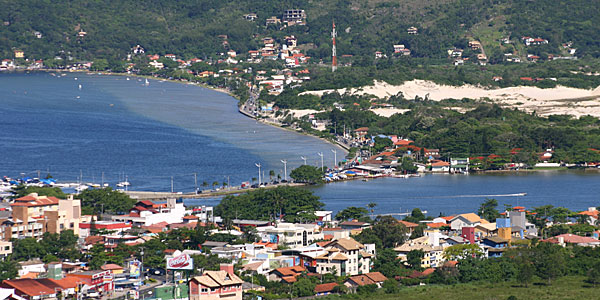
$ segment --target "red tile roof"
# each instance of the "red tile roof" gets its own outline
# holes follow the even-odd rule
[[[319,293],[332,292],[338,285],[337,283],[333,282],[334,283],[330,283],[320,284],[316,285],[314,291],[316,292],[314,293]]]
[[[125,269],[121,266],[116,264],[106,264],[100,267],[103,270],[121,270]]]
[[[430,228],[439,228],[447,226],[449,226],[449,224],[441,222],[437,222],[435,223],[427,223],[427,226]]]
[[[572,234],[563,234],[552,237],[541,241],[557,244],[559,243],[559,238],[563,238],[564,239],[564,243],[571,244],[589,244],[596,243],[600,244],[600,240],[594,238],[588,237],[584,237]]]
[[[24,294],[31,297],[38,297],[41,295],[51,295],[56,293],[55,291],[33,279],[15,279],[13,280],[3,280],[2,285],[12,288],[14,288],[17,292],[18,290],[17,294]]]
[[[410,228],[414,228],[419,226],[418,224],[414,223],[401,220],[398,220],[398,223],[403,224],[405,227]]]

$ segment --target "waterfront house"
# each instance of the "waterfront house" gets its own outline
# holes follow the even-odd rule
[[[450,168],[450,163],[444,161],[438,160],[431,160],[430,164],[431,168],[431,172],[440,173],[445,173],[449,172]]]
[[[468,173],[469,171],[469,163],[470,159],[468,157],[466,158],[451,158],[450,161],[450,172],[453,173]]]
[[[317,240],[323,240],[323,234],[317,224],[297,224],[281,222],[273,226],[257,227],[257,233],[262,241],[269,242],[293,248],[307,246]]]
[[[111,217],[113,221],[130,223],[134,226],[147,226],[163,222],[166,222],[166,224],[181,223],[183,222],[183,217],[187,214],[183,203],[177,203],[176,199],[172,198],[165,203],[154,203],[151,201],[145,200],[137,202],[127,215],[117,215]]]
[[[192,278],[189,282],[189,300],[214,300],[219,299],[242,300],[242,285],[243,281],[236,275],[234,274],[233,265],[229,264],[227,265],[221,264],[221,271],[205,271],[203,275]]]

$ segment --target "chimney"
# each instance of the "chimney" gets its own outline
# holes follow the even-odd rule
[[[234,272],[234,265],[232,264],[220,264],[220,270],[225,271],[230,275],[235,275]]]

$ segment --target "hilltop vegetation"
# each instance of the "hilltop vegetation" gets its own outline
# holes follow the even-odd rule
[[[600,1],[570,1],[426,0],[393,1],[389,0],[354,1],[348,0],[324,1],[293,0],[271,1],[224,1],[208,0],[186,1],[113,1],[109,2],[79,1],[1,0],[0,23],[0,55],[11,58],[13,49],[23,49],[29,58],[47,59],[59,56],[80,59],[111,58],[123,58],[132,47],[139,43],[151,53],[165,54],[172,53],[182,57],[212,57],[230,48],[242,53],[258,48],[260,37],[269,36],[280,39],[287,35],[296,35],[300,44],[306,45],[307,54],[315,59],[329,60],[331,23],[334,19],[339,30],[338,53],[352,55],[357,64],[368,65],[373,59],[374,50],[392,55],[392,44],[403,44],[413,51],[411,56],[430,58],[445,58],[447,49],[455,47],[466,48],[470,37],[478,38],[484,28],[492,28],[496,36],[510,37],[517,44],[522,35],[546,38],[550,43],[534,51],[541,53],[560,53],[560,44],[572,41],[580,56],[600,57],[599,22],[593,22],[600,11]],[[307,25],[282,28],[274,25],[266,26],[264,21],[271,16],[280,17],[285,9],[306,9]],[[485,47],[490,47],[489,57],[501,55],[503,50],[495,40],[481,40]],[[242,18],[247,13],[257,13],[258,20],[252,22]],[[411,26],[419,28],[419,35],[409,35],[406,29]],[[220,35],[228,35],[226,45]],[[81,31],[86,32],[85,36],[78,36]],[[42,33],[38,39],[35,32]]]

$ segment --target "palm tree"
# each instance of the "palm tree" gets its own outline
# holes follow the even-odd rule
[[[251,181],[254,182],[258,181],[257,180],[257,178],[256,177],[252,177]]]
[[[215,187],[219,185],[219,182],[217,181],[214,181],[212,184],[214,190],[215,188]]]
[[[201,185],[204,187],[207,187],[209,184],[205,181],[203,181]]]
[[[270,181],[272,181],[274,176],[275,176],[275,172],[274,170],[270,170],[269,173]]]
[[[371,202],[367,204],[367,206],[370,210],[372,215],[374,212],[375,208],[377,205],[376,203],[372,202]]]

